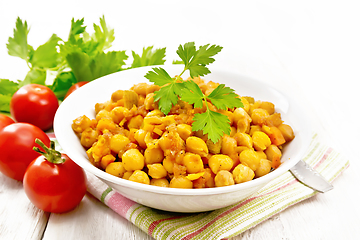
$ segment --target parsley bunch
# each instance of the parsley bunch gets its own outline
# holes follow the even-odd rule
[[[191,77],[203,76],[211,72],[206,66],[215,61],[212,57],[222,50],[221,46],[207,44],[196,49],[194,42],[190,42],[178,47],[177,53],[184,64],[184,69],[177,77],[171,77],[162,67],[153,68],[153,71],[149,71],[145,76],[149,81],[162,87],[160,90],[155,92],[154,100],[158,102],[159,108],[166,116],[170,111],[173,105],[177,104],[179,99],[194,105],[195,108],[202,108],[204,102],[207,109],[205,113],[198,113],[194,115],[192,129],[194,131],[202,130],[204,134],[208,134],[208,138],[215,143],[225,134],[231,134],[230,122],[227,116],[209,109],[209,102],[219,109],[224,110],[236,107],[243,107],[241,100],[234,92],[234,90],[221,84],[207,96],[203,94],[200,88],[193,80],[183,81],[180,76],[188,69]]]
[[[155,49],[151,46],[143,49],[141,56],[133,51],[132,52],[133,62],[127,65],[125,61],[129,58],[125,51],[108,51],[115,39],[114,29],[111,29],[106,23],[104,16],[100,18],[100,24],[93,24],[94,33],[89,35],[84,24],[84,19],[78,20],[72,19],[69,34],[67,39],[62,39],[55,34],[52,35],[49,40],[35,49],[29,44],[27,39],[30,29],[26,21],[23,21],[19,18],[17,19],[13,37],[9,37],[7,47],[9,55],[21,58],[26,61],[29,71],[23,80],[18,80],[0,79],[0,111],[9,112],[9,105],[12,95],[21,87],[31,83],[35,83],[48,86],[55,94],[59,100],[62,100],[69,88],[74,84],[81,81],[90,81],[114,72],[144,66],[165,64],[165,48]]]

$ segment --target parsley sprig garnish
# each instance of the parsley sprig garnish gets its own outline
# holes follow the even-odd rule
[[[208,138],[215,143],[225,134],[231,134],[230,121],[227,116],[215,111],[209,109],[209,102],[219,109],[224,110],[236,107],[243,107],[241,100],[234,92],[234,90],[221,84],[208,95],[203,94],[199,86],[192,80],[183,81],[181,77],[188,69],[192,78],[207,75],[210,71],[206,66],[215,61],[212,57],[221,51],[222,47],[208,44],[200,47],[197,51],[194,42],[190,42],[178,47],[177,53],[184,64],[184,69],[178,76],[172,77],[162,67],[153,68],[153,71],[149,71],[145,76],[149,81],[162,87],[160,90],[155,92],[154,100],[158,102],[159,108],[166,116],[170,111],[173,105],[176,105],[179,99],[194,105],[194,108],[202,108],[205,103],[206,112],[202,113],[196,113],[193,118],[192,131],[202,130],[204,134],[208,134]]]

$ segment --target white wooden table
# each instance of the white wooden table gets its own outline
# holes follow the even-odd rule
[[[23,79],[27,71],[26,64],[21,60],[8,56],[6,48],[7,39],[11,36],[17,16],[27,21],[31,28],[28,39],[29,43],[35,47],[45,42],[54,33],[66,39],[72,17],[79,19],[84,18],[90,32],[94,23],[98,23],[99,18],[104,14],[109,25],[115,29],[116,38],[112,49],[119,50],[133,50],[140,52],[144,46],[167,47],[167,58],[170,62],[176,58],[175,52],[178,45],[193,40],[198,46],[209,43],[220,45],[224,47],[213,66],[231,70],[269,82],[281,90],[289,91],[308,107],[316,130],[322,133],[330,144],[350,160],[350,167],[333,183],[335,188],[329,192],[317,195],[291,207],[233,239],[328,239],[354,239],[360,235],[360,208],[359,204],[360,134],[359,120],[360,40],[359,30],[360,20],[359,9],[355,0],[335,1],[310,0],[296,1],[265,0],[249,1],[109,1],[73,1],[65,0],[54,2],[36,0],[32,1],[0,1],[0,78]],[[86,195],[80,205],[73,211],[62,215],[45,213],[35,208],[26,197],[21,184],[0,174],[0,239],[151,239],[148,235],[115,213],[90,195]]]

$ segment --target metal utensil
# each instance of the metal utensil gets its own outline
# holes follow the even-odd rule
[[[311,188],[319,192],[323,193],[333,189],[333,185],[326,180],[322,175],[315,170],[303,160],[300,160],[295,166],[290,169],[290,172],[302,183],[310,188]]]

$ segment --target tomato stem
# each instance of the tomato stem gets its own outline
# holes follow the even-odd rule
[[[53,141],[50,142],[50,148],[47,147],[40,139],[36,138],[34,142],[41,146],[44,150],[45,151],[41,151],[40,148],[36,147],[33,147],[33,150],[41,154],[50,162],[56,164],[60,164],[64,162],[66,162],[65,161],[64,157],[63,159],[60,152],[56,150],[55,149],[55,142]]]

